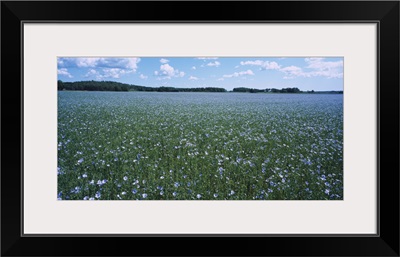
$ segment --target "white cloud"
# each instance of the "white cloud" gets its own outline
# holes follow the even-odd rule
[[[138,67],[138,65],[136,65],[140,62],[140,58],[123,58],[122,61],[122,67],[126,61],[126,65],[125,68],[128,69],[132,70],[133,72],[137,72],[136,71]]]
[[[168,64],[162,64],[159,71],[155,71],[154,74],[156,76],[160,76],[159,80],[160,79],[170,79],[173,77],[184,77],[185,73],[182,71],[177,70],[179,69],[174,69],[173,67]]]
[[[270,61],[254,60],[256,61],[244,61],[240,62],[241,65],[245,65],[256,66],[260,67],[260,70],[276,70],[285,73],[284,79],[292,79],[298,77],[303,77],[307,78],[314,77],[343,78],[343,60],[335,61],[328,61],[324,58],[305,58],[306,65],[305,67],[291,66],[283,67],[276,62]]]
[[[215,62],[211,62],[207,63],[207,66],[214,67],[219,67],[221,65],[220,62],[216,61]]]
[[[196,70],[196,67],[194,66],[190,69],[195,70]]]
[[[89,77],[93,76],[98,75],[98,72],[96,70],[92,69],[91,69],[86,73],[85,77]]]
[[[191,77],[190,75],[189,80],[198,80],[198,77],[192,76]]]
[[[281,72],[286,73],[284,79],[292,79],[296,77],[304,77],[308,78],[313,77],[339,78],[343,77],[343,60],[337,61],[325,61],[325,58],[305,58],[305,61],[308,65],[303,69],[299,67],[295,66],[291,66],[285,67],[280,69]]]
[[[262,65],[262,69],[266,69],[277,70],[281,68],[281,67],[278,63],[274,62],[265,62],[263,66]]]
[[[217,81],[224,81],[224,78],[218,78]]]
[[[255,61],[241,61],[240,64],[243,65],[247,65],[258,66],[262,66],[264,62],[265,61],[257,60]]]
[[[280,69],[281,66],[277,63],[276,62],[272,62],[266,61],[257,60],[255,61],[241,61],[240,64],[242,65],[259,66],[261,70],[276,70]]]
[[[224,75],[223,74],[223,78],[229,78],[242,76],[249,75],[254,75],[254,74],[252,70],[248,70],[246,71],[236,72],[232,74]]]
[[[99,58],[90,57],[86,58],[59,58],[57,59],[59,65],[67,68],[71,67],[78,68],[108,68],[112,69],[114,68],[123,69],[127,71],[135,72],[138,68],[138,63],[140,62],[140,58]]]
[[[313,70],[309,72],[311,76],[324,76],[328,78],[342,78],[343,76],[343,62],[342,60],[336,61],[325,61],[325,58],[305,58],[305,62],[309,65],[305,67]]]
[[[139,78],[143,79],[147,79],[149,77],[142,74],[140,74]]]
[[[219,58],[217,57],[199,57],[196,59],[203,60],[214,60]]]
[[[76,58],[76,63],[77,67],[96,67],[101,58]]]
[[[161,61],[160,62],[163,64],[167,63],[170,61],[168,60],[163,58],[159,60]]]
[[[104,68],[100,70],[91,69],[88,71],[84,77],[89,77],[93,78],[97,80],[102,80],[110,78],[118,79],[119,78],[123,75],[130,73],[132,73],[132,71],[118,68]]]
[[[171,66],[168,64],[164,64],[160,66],[160,68],[161,74],[172,77],[173,76],[175,75],[175,69]]]
[[[125,70],[124,70],[117,68],[104,68],[103,71],[103,75],[101,75],[105,78],[110,78],[108,77],[115,78],[120,78],[120,75],[122,75],[126,73]]]
[[[323,62],[324,58],[305,58],[304,60],[305,62],[311,64],[307,67],[315,66],[313,67],[319,67],[319,65],[314,66],[316,65],[315,64]]]
[[[294,66],[290,66],[282,68],[281,67],[280,71],[285,73],[287,75],[283,78],[287,79],[295,77],[301,76],[305,77],[305,75],[303,71],[300,67]]]
[[[67,76],[68,78],[72,78],[73,76],[68,72],[67,68],[61,68],[57,70],[57,74],[60,75]]]

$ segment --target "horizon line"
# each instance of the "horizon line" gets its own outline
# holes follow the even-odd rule
[[[127,85],[131,86],[135,86],[151,88],[161,88],[163,87],[168,88],[185,89],[206,88],[212,88],[223,89],[229,92],[236,88],[242,88],[259,90],[272,89],[281,89],[294,88],[298,88],[296,87],[283,87],[279,88],[277,87],[269,87],[258,89],[259,88],[245,87],[234,87],[233,89],[229,90],[223,87],[210,86],[190,87],[185,87],[165,86],[147,86],[132,84],[125,83],[117,81],[107,80],[101,80],[103,81],[95,80],[86,80],[72,81],[68,81],[66,82],[59,79],[56,81],[61,81],[62,83],[66,83],[87,82],[92,82],[90,81],[97,82],[113,82]],[[302,91],[304,90],[298,89],[302,92],[312,91],[317,92],[327,92],[331,91],[338,92],[344,91],[343,89],[341,90],[334,90],[330,89],[324,90],[317,90],[313,89],[309,90]]]

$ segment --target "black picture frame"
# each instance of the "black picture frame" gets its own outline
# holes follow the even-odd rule
[[[219,255],[234,256],[399,256],[399,1],[212,1],[41,1],[1,1],[1,185],[1,256],[8,256],[183,256]],[[27,22],[107,22],[111,21],[138,22],[304,22],[377,23],[379,28],[378,47],[378,150],[378,234],[372,236],[356,235],[234,235],[188,235],[180,234],[159,236],[155,235],[125,236],[102,235],[58,236],[24,236],[21,229],[22,201],[21,202],[23,156],[22,81],[22,23]]]

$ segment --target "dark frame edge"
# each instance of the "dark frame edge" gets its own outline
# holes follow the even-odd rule
[[[23,61],[24,55],[24,22],[20,20],[20,36],[21,40],[20,49],[20,68],[21,72],[20,77],[20,99],[21,103],[20,104],[21,108],[20,112],[21,118],[20,116],[21,131],[20,129],[21,146],[24,146],[24,90],[24,59]],[[21,158],[20,163],[21,171],[20,175],[21,179],[20,184],[21,199],[20,207],[21,211],[20,228],[20,236],[23,237],[24,235],[24,222],[23,218],[24,210],[24,169],[24,147],[21,147],[20,154]]]
[[[399,210],[399,205],[390,207],[387,205],[380,205],[381,201],[388,198],[398,204],[400,195],[399,184],[399,101],[399,81],[400,77],[399,72],[399,56],[400,12],[400,1],[392,2],[393,6],[382,18],[379,24],[379,41],[378,56],[384,60],[383,65],[380,65],[378,74],[379,80],[378,94],[384,98],[378,101],[379,112],[378,110],[379,125],[378,128],[379,133],[378,142],[378,147],[381,147],[381,142],[382,132],[385,131],[392,135],[397,135],[396,146],[396,150],[391,149],[387,149],[386,153],[392,150],[392,155],[388,156],[382,156],[379,152],[378,159],[379,183],[384,182],[384,184],[393,186],[393,190],[396,194],[380,186],[378,205],[379,209],[378,213],[379,217],[378,222],[384,222],[393,226],[387,225],[379,229],[379,235],[388,247],[399,257],[400,251],[399,241],[400,237]],[[387,169],[385,177],[380,176],[382,165]],[[380,161],[385,158],[384,164]],[[388,119],[389,114],[393,120]],[[392,90],[392,96],[388,91]]]
[[[390,221],[393,221],[396,226],[391,230],[387,232],[384,228],[382,231],[379,223],[381,215],[379,211],[378,214],[378,232],[377,236],[372,235],[372,237],[378,237],[378,242],[381,247],[386,249],[384,255],[399,256],[399,248],[398,243],[399,233],[398,219],[397,224],[395,219],[399,217],[397,208],[397,211],[389,217]],[[6,239],[6,244],[3,243],[4,237],[2,230],[1,249],[1,254],[6,256],[10,253],[12,255],[19,251],[15,248],[21,247],[28,239],[29,235],[23,234],[23,225],[24,224],[20,223],[20,235],[26,238],[20,238],[13,234],[11,238]],[[378,24],[378,60],[380,56],[380,42],[381,22],[385,23],[387,19],[390,20],[397,17],[397,22],[399,18],[399,3],[392,2],[396,5]],[[16,21],[19,23],[21,32],[20,37],[22,40],[23,36],[23,23],[16,14],[6,7],[6,3],[2,2],[2,21],[4,21],[3,19]],[[21,120],[20,118],[21,126],[23,123],[23,61],[23,47],[21,46],[20,66],[21,70],[20,82],[21,90],[20,94],[21,108]],[[379,109],[382,102],[380,99],[381,83],[386,85],[387,79],[384,84],[380,79],[380,75],[381,69],[378,64],[378,84],[377,97],[378,111]],[[12,82],[10,78],[11,74],[15,74],[16,71],[12,72],[12,67],[6,67],[5,68],[3,64],[1,67],[2,75],[10,79],[9,81],[6,79],[7,82]],[[3,202],[1,205],[1,222],[3,229],[8,226],[3,226],[4,218],[3,212],[5,208],[4,201],[7,198],[3,198],[5,195],[2,188],[1,193],[1,198]],[[378,126],[378,134],[377,143],[379,148],[381,140],[379,136],[381,131],[384,131],[380,127],[380,119],[382,115],[378,112],[378,118],[377,116]],[[7,45],[11,44],[11,42],[7,40],[2,41],[1,48],[2,50],[7,49]],[[396,75],[396,63],[393,68],[389,70],[392,77]],[[4,128],[1,131],[2,138],[4,139],[4,134],[12,128]],[[380,170],[380,163],[381,157],[378,150],[378,170]],[[399,128],[399,123],[393,125],[392,132]],[[398,102],[392,104],[392,107],[397,108],[397,115],[398,113],[398,106],[399,108]],[[22,144],[23,140],[23,125],[20,129]],[[378,191],[380,191],[380,185],[379,187],[380,178],[380,174],[378,171]],[[398,183],[398,174],[396,182],[396,175],[391,176],[395,181],[392,183]],[[398,85],[399,80],[397,72],[397,79],[391,81]],[[23,194],[23,181],[21,181],[21,189],[20,193]],[[393,155],[394,157],[398,156],[398,148]],[[397,54],[397,70],[399,66],[399,58]],[[3,114],[4,108],[1,108],[2,112],[2,124],[4,118]],[[21,158],[20,166],[23,167],[23,158]],[[1,174],[1,184],[5,183]],[[6,206],[9,205],[11,200],[6,201]],[[2,100],[4,96],[3,92],[0,91]],[[3,161],[4,161],[3,155],[5,151],[2,151],[1,154]],[[4,171],[3,164],[1,168],[2,175]],[[21,157],[23,157],[23,149],[21,149]],[[19,207],[23,211],[23,203]],[[1,80],[3,85],[7,84],[3,82],[3,76]],[[397,47],[398,45],[398,33],[397,31]],[[380,201],[378,201],[378,210],[380,206]],[[11,73],[2,72],[5,70],[9,71]],[[397,101],[398,99],[398,88],[397,90]],[[23,175],[22,173],[23,169],[21,168],[21,176]],[[385,196],[385,192],[383,189],[383,196]],[[89,234],[88,237],[92,237],[94,236]],[[10,216],[6,214],[6,219]],[[4,18],[4,14],[6,14],[6,18]],[[397,161],[397,169],[399,164]],[[14,16],[14,19],[9,18]],[[397,30],[399,27],[397,23]],[[397,140],[397,147],[399,142]],[[397,193],[397,200],[399,199]],[[397,4],[397,10],[395,8]],[[3,55],[4,57],[9,55]],[[398,114],[397,116],[397,122],[398,120]],[[84,234],[79,236],[85,236]],[[178,237],[182,235],[176,235]],[[396,243],[396,238],[397,240],[397,246]],[[397,15],[395,12],[397,11]],[[15,68],[15,66],[11,66]],[[6,90],[3,91],[7,92]]]
[[[19,80],[21,72],[18,70],[21,66],[17,64],[22,61],[22,56],[17,52],[17,59],[19,60],[16,65],[9,61],[11,56],[8,54],[4,54],[8,51],[6,50],[15,47],[15,43],[19,44],[20,39],[19,24],[19,17],[13,12],[11,10],[5,2],[1,2],[1,33],[3,38],[1,42],[2,61],[1,70],[1,103],[1,123],[9,126],[7,127],[1,127],[1,141],[4,143],[6,135],[13,131],[22,131],[22,126],[19,124],[11,124],[15,126],[13,127],[8,124],[11,119],[9,114],[7,115],[4,106],[5,95],[12,98],[19,104],[19,97],[13,96],[10,94],[10,89],[4,86],[11,82],[21,84]],[[14,156],[2,147],[1,154],[1,198],[1,224],[2,228],[1,235],[1,241],[0,245],[1,255],[6,254],[20,242],[19,235],[19,231],[12,230],[13,222],[19,223],[20,210],[19,212],[20,204],[13,202],[13,198],[5,197],[4,185],[6,184],[4,164],[6,160],[11,162],[20,164],[19,161],[21,160],[19,156]],[[12,192],[19,196],[20,196],[19,188],[15,188]],[[4,59],[5,59],[12,65],[4,65]],[[16,80],[11,80],[11,76],[16,75]],[[4,234],[4,229],[9,232],[6,237]],[[10,37],[5,40],[4,38],[5,33]],[[22,116],[18,121],[22,121]],[[13,42],[14,40],[18,42]]]

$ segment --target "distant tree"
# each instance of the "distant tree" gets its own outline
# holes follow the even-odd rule
[[[238,87],[240,88],[235,88],[234,87],[233,92],[243,92],[256,93],[265,92],[265,90],[263,89],[245,88],[247,87]]]
[[[64,89],[63,82],[60,80],[59,79],[57,83],[58,89],[59,90],[63,90]]]
[[[57,86],[58,90],[73,90],[96,91],[135,91],[158,92],[226,92],[226,89],[222,88],[211,87],[203,88],[185,88],[165,87],[161,87],[157,88],[153,87],[148,87],[135,85],[131,85],[112,81],[89,81],[67,82],[62,82],[61,80],[57,80]]]

